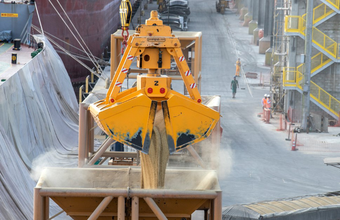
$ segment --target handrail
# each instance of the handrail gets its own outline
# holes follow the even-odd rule
[[[321,52],[319,52],[319,53],[313,56],[311,60],[311,73],[313,73],[327,64],[332,61],[331,59],[326,56]]]
[[[312,81],[311,80],[310,94],[311,98],[312,98],[329,111],[331,112],[338,117],[340,117],[339,113],[340,111],[340,101],[338,100],[319,86]],[[283,73],[283,86],[286,87],[296,87],[303,91],[304,80],[304,76],[298,69],[301,65],[300,66],[296,68],[292,67],[288,68],[284,68]]]
[[[313,24],[315,24],[328,16],[335,12],[335,11],[328,7],[326,4],[323,3],[317,6],[313,9]],[[302,16],[304,20],[306,20],[305,18],[306,14],[305,14]]]
[[[328,52],[332,57],[337,58],[338,45],[335,41],[315,27],[313,27],[312,34],[312,42],[323,49],[324,50]],[[285,19],[285,32],[296,33],[298,33],[304,36],[307,34],[305,33],[306,27],[306,21],[300,16],[286,16]]]
[[[340,1],[338,0],[326,0],[329,4],[333,5],[335,8],[339,9],[340,3]]]
[[[310,97],[339,118],[340,106],[340,101],[327,92],[311,80],[310,91]],[[321,48],[334,58],[339,59],[340,57],[338,53],[340,45],[328,36],[315,27],[313,27],[312,34],[312,42]],[[290,87],[295,87],[303,91],[304,81],[304,76],[305,68],[304,64],[301,64],[297,67],[289,67],[283,69],[283,86],[287,88]],[[286,16],[284,30],[287,33],[298,33],[306,37],[306,14],[299,16]],[[323,3],[313,9],[313,25],[335,12]],[[321,52],[320,52],[312,57],[311,75],[313,73],[327,64],[332,61],[332,60]],[[339,10],[340,4],[340,0],[324,0]]]

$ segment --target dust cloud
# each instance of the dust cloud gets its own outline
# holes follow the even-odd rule
[[[73,156],[63,155],[59,153],[55,150],[51,150],[35,158],[32,163],[32,166],[30,175],[33,180],[38,181],[45,167],[77,167],[78,160],[78,156]]]

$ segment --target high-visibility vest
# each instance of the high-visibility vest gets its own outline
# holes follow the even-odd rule
[[[261,103],[263,107],[265,107],[267,102],[267,99],[264,97],[263,96]]]
[[[267,99],[266,104],[266,108],[271,108],[271,100],[269,99]]]

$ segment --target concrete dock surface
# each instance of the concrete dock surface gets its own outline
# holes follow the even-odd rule
[[[201,31],[203,37],[202,60],[202,95],[221,95],[222,109],[221,116],[221,125],[223,129],[220,158],[215,158],[220,160],[219,180],[223,195],[223,207],[238,204],[245,204],[268,200],[316,194],[340,190],[340,170],[324,164],[323,158],[340,156],[340,137],[335,135],[340,133],[340,127],[330,127],[327,133],[298,133],[297,150],[292,152],[292,141],[287,141],[288,131],[279,131],[280,115],[275,113],[269,124],[263,122],[258,115],[262,112],[261,101],[263,95],[269,93],[270,66],[265,66],[265,54],[259,54],[259,47],[251,43],[253,36],[248,34],[248,27],[243,27],[237,11],[233,9],[227,9],[224,14],[216,13],[215,1],[195,0],[190,0],[190,7],[191,13],[187,31]],[[232,96],[230,85],[235,73],[235,65],[237,58],[241,58],[242,68],[241,75],[238,79],[239,85],[235,100]],[[158,9],[155,0],[145,12],[145,16],[141,17],[143,21],[148,18],[150,10]],[[246,72],[254,72],[261,76],[256,79],[246,78]]]

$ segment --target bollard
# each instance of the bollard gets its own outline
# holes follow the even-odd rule
[[[270,109],[265,109],[266,114],[265,115],[265,121],[268,125],[270,121],[270,117],[271,113],[270,115]]]
[[[263,107],[262,120],[265,121],[265,111]]]
[[[291,124],[292,123],[288,122],[289,126],[288,131],[288,138],[284,139],[287,141],[291,141],[290,136],[290,134],[291,130],[290,132],[291,128]]]
[[[17,64],[17,54],[16,53],[12,53],[11,61],[13,61],[10,63],[14,64]]]
[[[283,127],[283,116],[284,115],[280,114],[279,128],[279,129],[276,130],[279,131],[284,131],[285,129]]]
[[[297,150],[296,146],[297,138],[297,133],[295,133],[295,137],[293,141],[292,142],[292,146],[291,151],[296,151]]]

